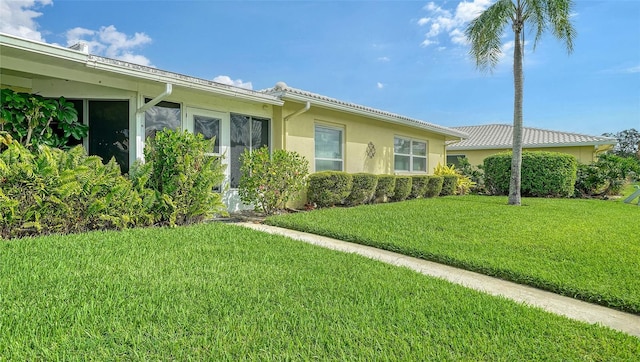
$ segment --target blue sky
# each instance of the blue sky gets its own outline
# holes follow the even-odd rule
[[[0,0],[0,31],[65,46],[80,40],[88,42],[92,53],[153,66],[162,69],[257,90],[273,87],[277,81],[285,81],[289,86],[447,126],[512,123],[513,95],[511,33],[504,36],[505,57],[492,74],[482,73],[475,68],[462,32],[470,20],[493,2],[492,0],[448,1],[131,1]],[[568,56],[561,42],[545,36],[533,51],[531,42],[527,41],[525,60],[524,120],[526,126],[596,135],[632,128],[640,129],[640,0],[576,0],[572,19],[577,32],[573,53]]]

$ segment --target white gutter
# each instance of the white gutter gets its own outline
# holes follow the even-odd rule
[[[147,110],[156,105],[172,93],[172,84],[168,83],[166,83],[166,90],[162,93],[140,107],[136,112],[139,113],[143,113]]]
[[[442,134],[446,136],[455,137],[466,139],[469,134],[456,130],[450,128],[442,127],[413,119],[364,106],[353,104],[343,104],[325,99],[313,97],[314,106],[316,106],[349,113],[374,118],[391,123],[399,124],[415,128],[418,128],[432,132]],[[282,98],[302,102],[308,101],[309,96],[289,92],[285,89],[278,95]]]
[[[291,119],[303,113],[307,112],[310,108],[311,105],[309,101],[306,101],[306,102],[305,106],[301,109],[285,117],[284,120],[286,122],[290,119]]]

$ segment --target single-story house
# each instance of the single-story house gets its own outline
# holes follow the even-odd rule
[[[240,165],[239,157],[244,150],[268,146],[271,150],[284,149],[298,152],[309,160],[311,172],[326,170],[339,170],[350,172],[425,174],[431,173],[436,165],[446,161],[446,144],[466,138],[466,132],[292,88],[279,81],[274,88],[261,91],[249,90],[149,67],[89,54],[84,46],[66,48],[0,33],[0,86],[18,91],[36,93],[46,97],[63,97],[73,102],[82,121],[89,126],[89,134],[82,142],[88,152],[109,160],[113,156],[125,171],[137,159],[143,159],[144,140],[162,128],[183,129],[216,138],[216,151],[224,156],[226,171],[225,201],[231,210],[241,207],[237,194]]]
[[[592,136],[580,134],[527,127],[523,127],[523,151],[543,151],[567,153],[575,156],[579,162],[587,164],[596,160],[598,155],[612,148],[618,142],[615,138],[600,136]],[[468,138],[460,141],[454,141],[447,145],[447,163],[458,165],[457,157],[465,157],[471,165],[476,166],[482,164],[484,159],[489,156],[498,153],[512,150],[513,125],[503,124],[489,124],[487,125],[452,127],[452,128],[468,134]]]

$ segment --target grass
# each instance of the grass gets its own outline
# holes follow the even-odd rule
[[[640,354],[640,339],[601,327],[573,321],[503,299],[490,296],[359,256],[331,251],[277,236],[263,234],[236,226],[219,223],[169,229],[143,229],[120,232],[98,232],[67,236],[53,236],[0,242],[0,360],[399,360],[621,360],[631,360]]]
[[[595,200],[555,199],[525,199],[522,207],[506,206],[506,197],[466,196],[415,200],[399,203],[372,205],[354,208],[335,208],[268,218],[267,223],[377,247],[413,256],[457,266],[635,313],[640,313],[640,208],[635,205]]]

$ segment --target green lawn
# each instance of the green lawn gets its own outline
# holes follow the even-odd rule
[[[508,206],[504,197],[466,196],[415,200],[398,203],[372,205],[353,208],[335,208],[268,218],[267,223],[369,245],[405,254],[469,269],[549,290],[581,299],[640,314],[640,206],[596,200],[556,199],[525,199],[522,207]]]
[[[277,236],[263,234],[237,226],[217,223],[169,229],[143,229],[120,232],[98,232],[68,236],[54,236],[0,242],[0,360],[312,360],[541,360],[631,360],[640,354],[640,340],[605,328],[584,324],[392,266],[354,255],[335,252]]]

